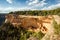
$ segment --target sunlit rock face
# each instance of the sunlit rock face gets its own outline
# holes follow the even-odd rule
[[[17,27],[22,27],[29,30],[30,31],[38,32],[41,31],[42,33],[47,33],[48,30],[50,30],[50,28],[52,26],[53,18],[55,18],[56,21],[57,21],[58,24],[58,21],[57,21],[58,19],[60,20],[59,18],[56,19],[55,16],[57,17],[57,15],[52,15],[53,16],[49,15],[49,16],[29,16],[27,15],[26,17],[25,15],[15,15],[15,14],[8,14],[8,15],[6,15],[6,20],[5,20],[5,23],[9,22],[15,26]],[[59,17],[59,16],[58,17]]]

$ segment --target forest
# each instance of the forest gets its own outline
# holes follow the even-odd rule
[[[23,11],[18,11],[8,13],[10,14],[14,14],[25,15],[31,15],[42,16],[53,15],[59,15],[60,17],[60,8],[56,8],[58,9],[50,10],[35,10]]]

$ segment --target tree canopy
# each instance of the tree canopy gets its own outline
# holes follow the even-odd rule
[[[37,15],[41,16],[52,15],[60,15],[60,8],[56,8],[58,9],[50,10],[35,10],[31,11],[33,10],[25,11],[19,11],[11,12],[8,14],[14,14],[25,15],[35,15],[39,16]]]

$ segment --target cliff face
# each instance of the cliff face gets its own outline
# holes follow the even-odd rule
[[[38,32],[41,31],[43,33],[47,33],[48,31],[48,29],[49,31],[51,26],[52,28],[53,17],[58,24],[60,23],[59,20],[60,22],[60,17],[56,15],[52,15],[51,17],[51,15],[47,16],[31,16],[21,15],[9,14],[5,16],[7,17],[6,18],[5,23],[9,22],[15,26],[17,27],[21,27],[20,26],[24,28],[29,30],[30,31]]]

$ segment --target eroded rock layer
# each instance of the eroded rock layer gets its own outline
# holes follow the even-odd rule
[[[9,14],[5,16],[7,17],[6,18],[5,23],[9,22],[15,26],[18,27],[22,27],[29,30],[30,31],[38,32],[41,31],[43,33],[47,33],[48,29],[49,31],[51,26],[52,26],[53,19],[54,17],[57,22],[58,24],[60,20],[60,18],[56,18],[60,16],[54,15],[42,16],[30,16],[26,15],[28,16],[24,15],[17,15],[13,14]]]

